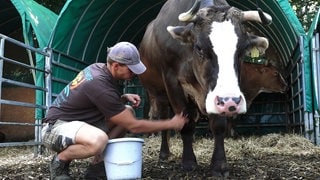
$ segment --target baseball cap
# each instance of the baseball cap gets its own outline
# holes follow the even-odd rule
[[[108,57],[117,62],[127,65],[128,67],[133,73],[138,74],[142,74],[146,69],[145,65],[141,62],[139,53],[136,47],[132,44],[128,42],[119,42],[112,47],[107,49],[108,53]]]

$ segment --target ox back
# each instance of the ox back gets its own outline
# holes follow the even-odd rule
[[[197,164],[192,145],[192,138],[197,120],[200,113],[209,117],[209,121],[213,122],[211,128],[215,134],[214,152],[212,158],[212,172],[214,176],[228,176],[228,168],[223,144],[224,132],[226,128],[227,118],[246,112],[246,100],[240,89],[238,76],[240,67],[239,59],[254,47],[259,50],[259,54],[263,54],[268,46],[268,39],[246,33],[241,22],[249,20],[261,21],[257,11],[244,12],[234,7],[230,7],[226,1],[219,1],[214,5],[207,1],[173,0],[168,0],[164,5],[156,18],[148,26],[139,48],[141,59],[147,67],[147,71],[138,77],[148,93],[150,108],[149,115],[151,119],[160,118],[169,118],[174,113],[188,113],[189,121],[181,131],[183,143],[182,167],[187,170],[194,170]],[[165,131],[163,134],[160,152],[160,158],[164,159],[169,157],[170,152]],[[267,16],[263,18],[271,21],[269,14],[261,13]]]

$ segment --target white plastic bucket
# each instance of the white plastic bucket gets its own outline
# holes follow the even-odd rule
[[[138,138],[118,138],[114,139],[110,139],[106,147],[104,157],[104,161],[106,172],[107,178],[108,180],[125,179],[137,179],[141,178],[142,170],[142,146],[145,140]]]

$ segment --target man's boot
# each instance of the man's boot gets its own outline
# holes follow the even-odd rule
[[[84,179],[89,180],[103,180],[101,179],[105,180],[106,178],[106,174],[105,170],[104,161],[102,161],[96,164],[93,164],[89,165],[84,175]]]
[[[52,160],[49,166],[50,172],[50,179],[53,180],[69,180],[73,179],[69,176],[69,166],[70,162],[68,161],[62,161],[57,158],[57,155],[55,155]]]

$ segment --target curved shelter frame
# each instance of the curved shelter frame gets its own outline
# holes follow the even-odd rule
[[[49,91],[52,91],[52,100],[70,80],[72,80],[81,69],[90,64],[97,62],[105,62],[107,48],[120,41],[129,41],[138,46],[148,23],[152,21],[157,15],[165,0],[150,0],[146,1],[142,0],[129,1],[119,0],[94,0],[90,1],[76,0],[68,0],[62,9],[56,20],[53,28],[49,29],[51,33],[50,36],[44,35],[40,37],[47,41],[46,47],[40,47],[48,49],[52,52],[51,59],[52,64],[50,72],[52,76]],[[240,120],[244,128],[251,126],[257,130],[263,126],[268,126],[273,127],[284,126],[285,130],[292,132],[292,130],[302,133],[307,137],[313,141],[315,136],[312,132],[314,131],[313,114],[314,110],[311,66],[310,61],[310,52],[308,38],[301,24],[291,8],[288,0],[270,0],[266,1],[248,0],[236,1],[238,0],[227,0],[230,4],[243,10],[253,10],[258,6],[273,17],[273,23],[267,27],[256,23],[248,23],[248,28],[255,33],[269,38],[270,42],[270,47],[275,55],[271,60],[283,71],[289,83],[290,87],[285,96],[277,94],[263,94],[256,99],[255,104],[255,108],[250,109],[249,113]],[[134,91],[144,95],[141,87],[138,81],[124,83],[125,88],[124,91]],[[46,106],[50,105],[50,99],[46,105],[44,97],[41,93],[36,96],[37,102],[45,104]],[[39,67],[45,67],[45,62],[44,58],[38,57],[36,64]],[[0,19],[0,24],[9,29],[8,20]],[[274,122],[266,116],[271,117],[275,115],[278,122]],[[35,33],[39,27],[31,23]],[[44,113],[38,113],[36,118],[41,118]],[[0,18],[1,14],[5,14],[5,10],[0,8]],[[43,74],[38,74],[38,79],[43,78]],[[37,16],[41,20],[45,19],[45,16]],[[34,6],[30,5],[30,10],[33,11]],[[35,22],[37,20],[31,17],[31,21]],[[36,83],[42,85],[40,80]],[[264,105],[269,103],[269,107]],[[249,119],[254,116],[254,120]],[[13,2],[19,0],[10,0]]]
[[[50,38],[49,47],[53,49],[54,54],[59,53],[64,55],[54,55],[54,62],[73,66],[73,70],[68,70],[64,68],[54,67],[53,72],[53,76],[57,81],[52,84],[52,88],[53,94],[58,93],[65,85],[62,80],[71,80],[77,73],[76,69],[80,70],[89,64],[96,62],[104,62],[106,57],[106,48],[120,41],[128,41],[132,42],[138,46],[145,29],[149,22],[153,20],[159,11],[165,1],[154,0],[146,1],[139,0],[133,1],[125,1],[117,0],[109,1],[101,0],[89,1],[71,0],[66,3],[60,14],[54,30]],[[287,75],[287,79],[292,88],[286,95],[281,97],[277,94],[272,98],[264,98],[273,96],[269,94],[257,98],[258,103],[239,121],[246,132],[249,126],[253,126],[256,130],[263,126],[277,127],[285,125],[283,128],[288,131],[309,132],[312,125],[304,126],[304,124],[309,124],[310,118],[308,113],[312,111],[312,105],[310,89],[311,85],[309,81],[310,77],[308,61],[303,59],[308,59],[308,48],[304,42],[306,38],[305,33],[302,26],[292,10],[288,0],[273,0],[267,1],[245,0],[241,1],[233,0],[228,0],[230,4],[244,10],[253,10],[259,7],[268,13],[273,17],[273,23],[267,27],[257,23],[248,23],[248,27],[255,33],[269,38],[270,42],[270,47],[275,55],[272,61]],[[264,104],[270,104],[266,107]],[[272,119],[276,116],[276,120]]]

